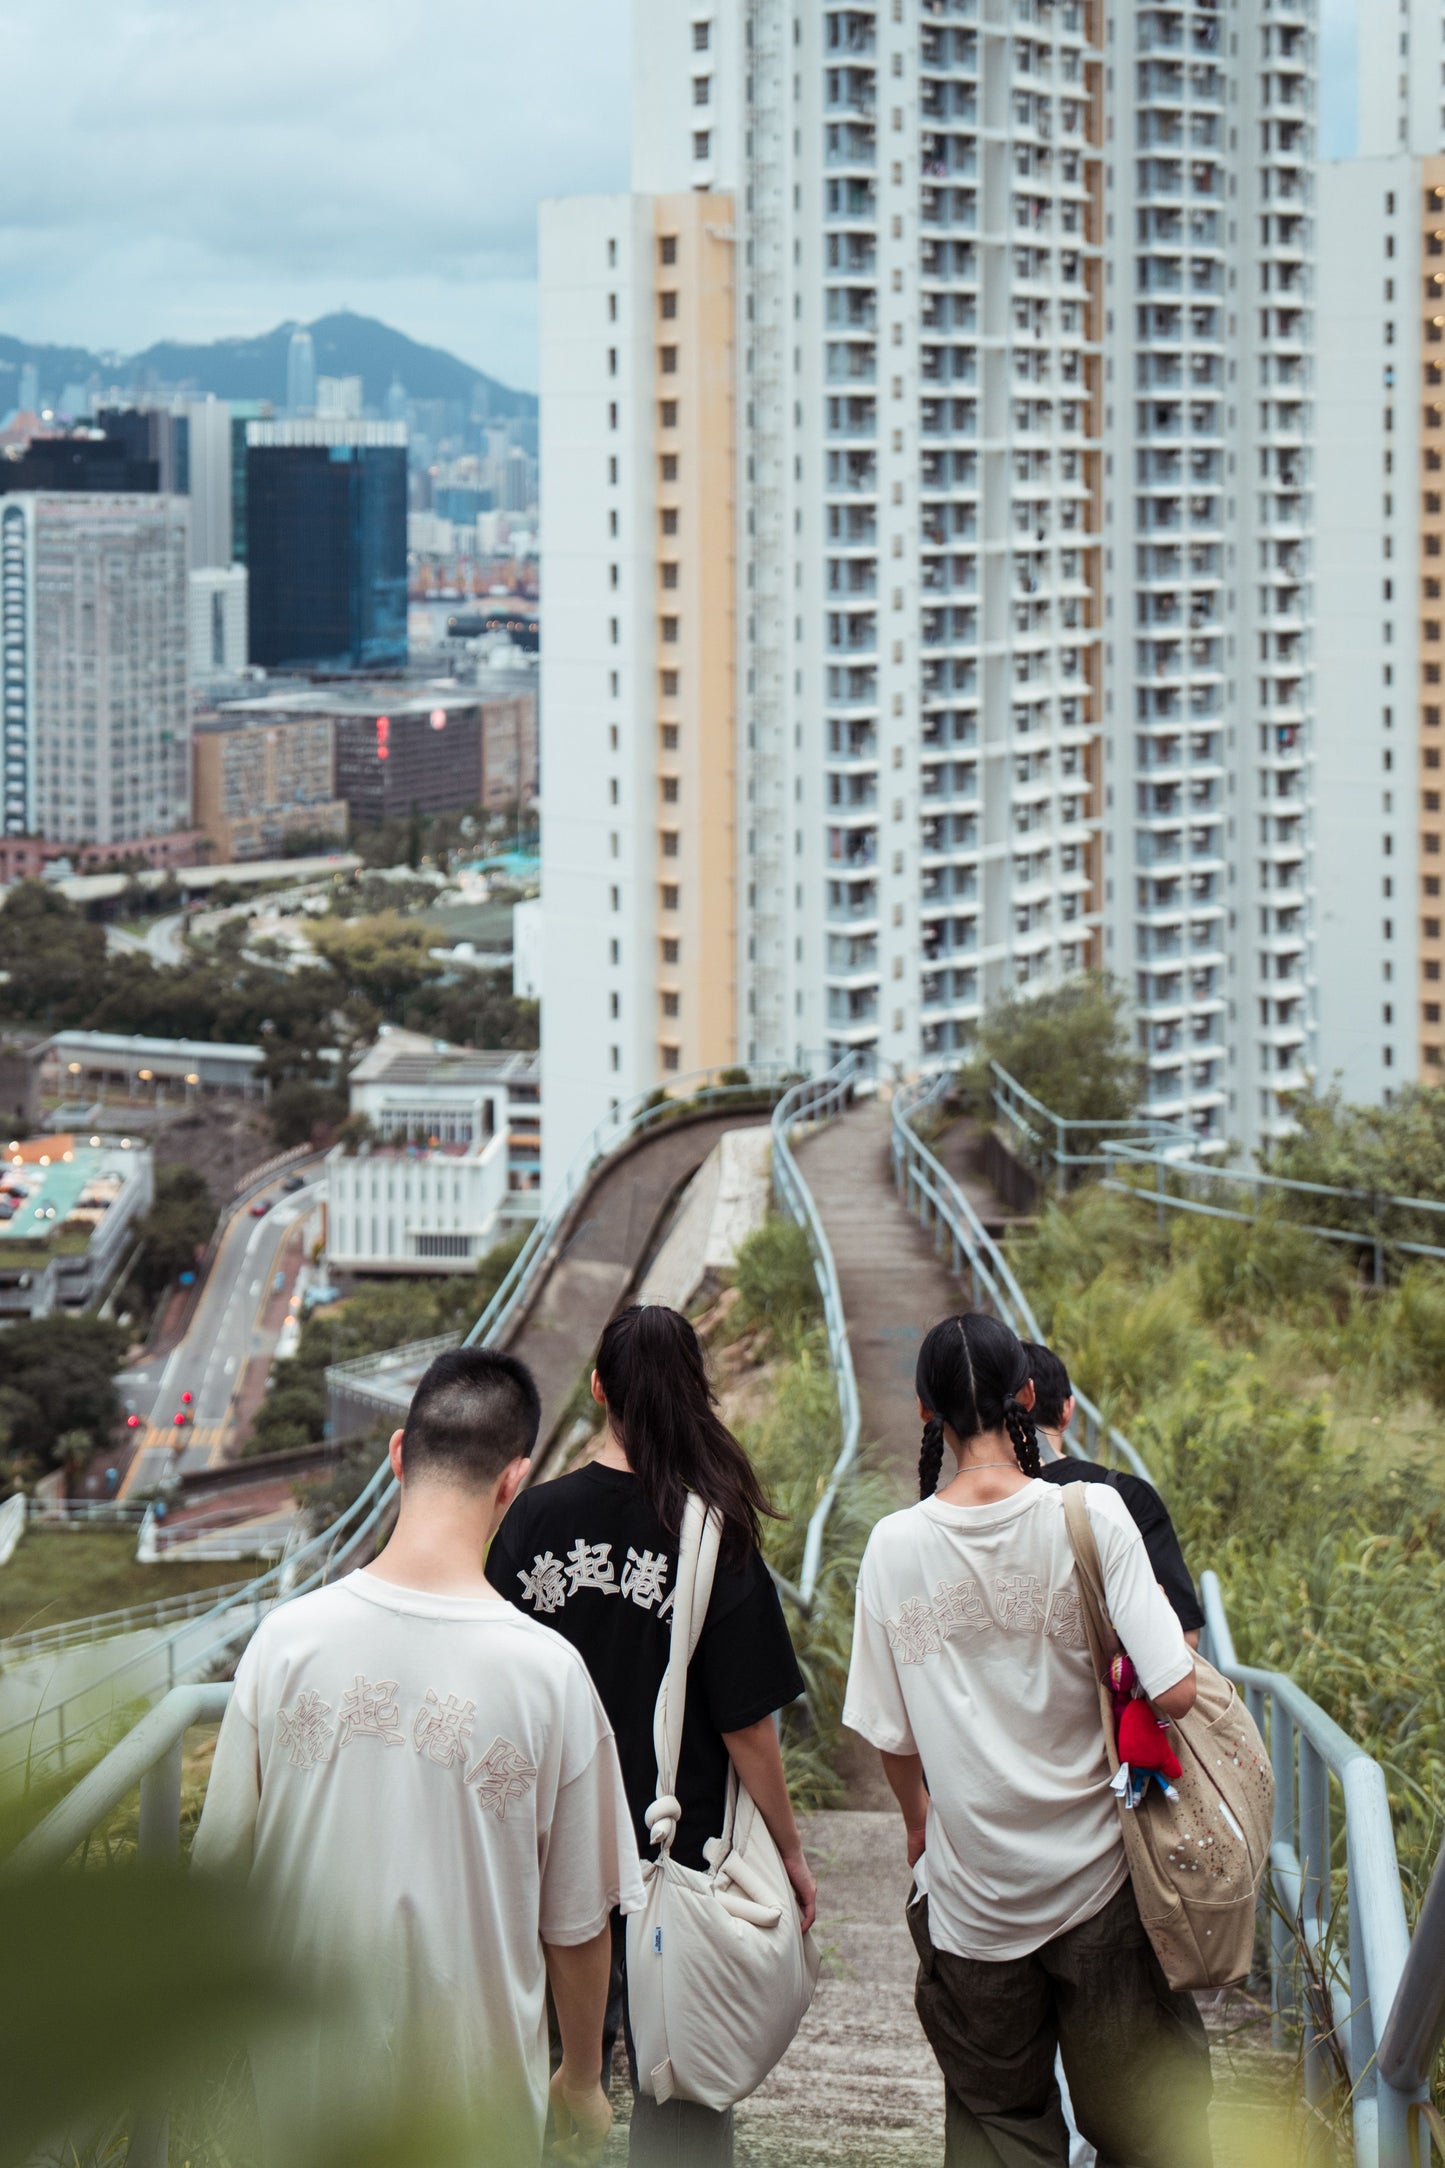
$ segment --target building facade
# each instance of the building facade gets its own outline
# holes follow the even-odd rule
[[[406,428],[396,422],[315,421],[255,422],[246,424],[246,562],[249,574],[248,633],[250,661],[263,667],[324,666],[358,671],[402,666],[407,660],[406,591]]]
[[[1358,21],[1359,155],[1320,168],[1320,218],[1331,242],[1320,258],[1318,558],[1320,949],[1319,1060],[1323,1080],[1339,1079],[1349,1098],[1379,1102],[1410,1083],[1445,1084],[1442,1002],[1445,824],[1441,813],[1445,494],[1445,9],[1403,0],[1397,9],[1362,10]]]
[[[642,1],[635,12],[633,196],[546,205],[542,221],[543,531],[550,628],[543,663],[548,875],[547,1000],[588,1015],[587,1047],[544,1040],[557,1166],[610,1102],[667,1074],[648,960],[662,937],[651,849],[668,804],[653,744],[667,595],[653,539],[670,513],[732,543],[734,789],[705,794],[698,837],[678,832],[683,863],[708,840],[733,866],[735,1056],[799,1063],[856,1046],[908,1071],[957,1061],[996,998],[1100,965],[1121,981],[1133,1006],[1151,1111],[1176,1117],[1209,1149],[1277,1134],[1314,1066],[1312,532],[1315,0],[1164,0],[1138,7],[1091,0],[828,0],[798,11],[777,0]],[[682,200],[731,267],[731,304],[679,326],[656,254]],[[709,463],[675,462],[657,432],[675,370],[714,399],[709,446],[730,423],[732,515],[703,502]],[[684,956],[680,1003],[702,982]]]
[[[188,405],[188,484],[191,503],[190,560],[192,572],[207,568],[228,569],[232,562],[232,412],[230,403],[211,397]]]
[[[190,728],[188,697],[188,508],[184,499],[143,494],[89,495],[0,495],[0,647],[3,651],[3,830],[8,836],[42,835],[50,842],[116,844],[184,827],[189,820]]]
[[[246,668],[247,660],[247,572],[245,567],[209,565],[189,574],[189,660],[192,685],[200,686],[234,677]]]
[[[244,705],[197,719],[193,738],[195,819],[209,840],[218,863],[277,857],[289,835],[307,834],[345,839],[349,810],[334,790],[334,724],[329,714],[286,713],[263,706],[258,713]]]
[[[499,1135],[507,1140],[507,1185],[513,1213],[534,1211],[539,1174],[541,1115],[539,1058],[533,1053],[489,1052],[455,1046],[384,1024],[376,1042],[351,1070],[348,1082],[350,1112],[366,1116],[378,1140],[386,1145],[462,1146],[479,1151]]]
[[[327,1258],[331,1272],[386,1273],[467,1272],[497,1239],[508,1196],[508,1149],[505,1134],[484,1142],[425,1147],[406,1145],[364,1145],[353,1153],[338,1145],[326,1158]]]

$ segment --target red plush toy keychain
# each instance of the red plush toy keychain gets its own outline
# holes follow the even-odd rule
[[[1167,1731],[1140,1690],[1135,1669],[1127,1655],[1119,1653],[1110,1664],[1109,1681],[1115,1719],[1119,1769],[1110,1784],[1126,1807],[1135,1809],[1143,1798],[1152,1777],[1170,1799],[1178,1799],[1173,1782],[1183,1771],[1169,1741]]]

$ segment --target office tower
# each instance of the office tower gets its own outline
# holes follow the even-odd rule
[[[316,413],[318,418],[342,420],[360,420],[363,414],[364,392],[363,379],[358,376],[337,377],[321,376],[316,381]]]
[[[1445,129],[1445,10],[1402,0],[1400,8],[1363,9],[1358,20],[1359,156],[1320,167],[1320,229],[1330,237],[1319,259],[1317,553],[1319,1066],[1324,1080],[1339,1077],[1349,1097],[1380,1102],[1409,1082],[1445,1083],[1441,977],[1445,823],[1442,819],[1442,583],[1445,573]]]
[[[537,465],[523,449],[513,446],[503,467],[501,509],[511,513],[525,513],[536,503],[537,489]]]
[[[40,396],[38,370],[33,361],[21,364],[19,375],[18,404],[19,411],[32,414],[38,412]]]
[[[406,662],[406,430],[400,423],[315,421],[249,422],[246,457],[246,562],[249,573],[248,640],[251,662],[268,668],[316,665],[353,669],[387,669]]]
[[[385,403],[385,418],[404,423],[407,417],[407,395],[404,386],[398,377],[394,376],[387,392]]]
[[[314,347],[311,333],[299,328],[290,337],[287,359],[287,413],[292,419],[312,417],[316,410],[316,371]]]
[[[229,403],[212,396],[188,405],[188,474],[191,505],[191,570],[229,567],[232,561],[232,412]]]
[[[67,493],[157,493],[159,486],[159,464],[153,456],[136,457],[127,441],[90,431],[31,439],[18,459],[0,459],[0,495],[18,492]]]
[[[270,419],[273,409],[268,401],[228,401],[230,413],[231,477],[230,539],[231,562],[245,562],[247,522],[246,516],[247,428],[252,421]]]
[[[247,572],[245,566],[207,566],[189,573],[189,660],[191,683],[198,687],[239,674],[247,666]]]
[[[334,796],[334,718],[329,712],[289,711],[275,695],[252,702],[230,703],[197,719],[194,732],[194,817],[220,863],[281,856],[287,835],[345,838],[348,822],[347,804]]]
[[[187,507],[184,499],[146,494],[26,493],[0,497],[0,643],[4,650],[3,727],[3,832],[77,843],[111,844],[157,834],[185,824],[189,801],[189,717],[187,693]]]
[[[156,486],[162,494],[181,495],[189,494],[189,425],[185,409],[173,411],[160,407],[97,407],[91,424],[135,462],[152,462],[156,470]]]

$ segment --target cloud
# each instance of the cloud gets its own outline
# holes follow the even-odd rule
[[[62,67],[42,8],[15,17],[7,32],[6,188],[0,220],[0,289],[11,334],[133,351],[160,337],[198,338],[260,330],[289,315],[309,319],[341,305],[377,315],[510,381],[535,383],[535,214],[541,197],[626,187],[629,117],[626,0],[545,0],[503,9],[496,0],[434,0],[424,9],[401,9],[391,0],[71,0]]]

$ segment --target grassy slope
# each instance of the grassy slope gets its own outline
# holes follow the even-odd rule
[[[1161,1235],[1147,1209],[1095,1188],[1045,1213],[1035,1234],[1014,1244],[1013,1258],[1051,1342],[1145,1456],[1168,1499],[1196,1573],[1208,1564],[1220,1571],[1241,1656],[1288,1672],[1384,1764],[1407,1885],[1418,1899],[1445,1828],[1445,1483],[1438,1441],[1445,1400],[1445,1277],[1421,1266],[1380,1296],[1360,1287],[1339,1252],[1283,1222],[1178,1224]]]
[[[242,1578],[248,1567],[231,1561],[142,1565],[135,1560],[135,1530],[94,1529],[29,1531],[0,1573],[0,1637]]]

